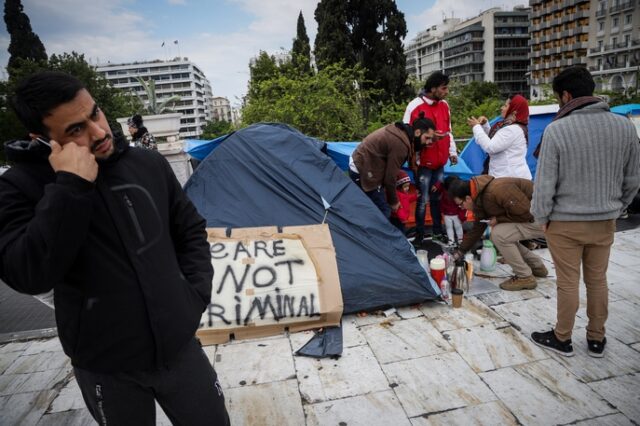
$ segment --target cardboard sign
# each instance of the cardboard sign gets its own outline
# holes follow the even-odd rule
[[[334,249],[327,224],[284,228],[280,234],[275,227],[232,229],[231,237],[227,238],[224,229],[210,228],[208,232],[212,264],[214,270],[211,302],[203,314],[198,335],[203,344],[214,344],[227,342],[232,334],[237,338],[249,338],[280,334],[287,328],[293,331],[339,324],[343,306]]]

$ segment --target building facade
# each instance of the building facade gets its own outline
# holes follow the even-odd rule
[[[441,24],[435,25],[426,30],[421,32],[409,43],[405,49],[406,57],[406,67],[408,74],[414,76],[420,81],[425,81],[432,72],[444,70],[442,51],[442,38],[446,31],[452,30],[455,26],[460,23],[460,19],[454,18],[449,18],[444,20]]]
[[[639,0],[591,0],[589,38],[588,65],[597,85],[596,89],[600,91],[627,92],[638,90],[638,81],[640,70],[640,9]]]
[[[222,121],[233,122],[232,111],[230,101],[225,97],[212,97],[212,121]]]
[[[529,63],[529,8],[517,7],[510,11],[504,11],[499,8],[492,8],[475,17],[462,22],[458,19],[445,19],[443,23],[420,33],[407,46],[405,50],[407,55],[407,70],[410,75],[414,75],[423,82],[432,72],[440,70],[466,84],[476,81],[496,82],[504,97],[517,93],[529,94],[527,74]]]
[[[550,96],[550,85],[554,77],[563,69],[572,65],[582,65],[587,66],[591,5],[591,0],[530,0],[531,14],[531,25],[530,29],[531,37],[531,72],[530,70],[531,99],[535,100]]]
[[[138,79],[147,80],[151,79],[155,82],[157,102],[159,103],[173,96],[181,97],[171,108],[175,112],[182,113],[180,133],[180,138],[196,138],[202,134],[203,127],[213,118],[212,109],[212,91],[210,83],[201,70],[186,58],[176,58],[168,61],[154,60],[155,61],[99,65],[96,71],[102,75],[115,87],[135,93],[146,103],[148,102],[147,95]]]

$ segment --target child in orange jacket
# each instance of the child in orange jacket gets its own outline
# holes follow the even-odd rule
[[[396,194],[400,204],[400,206],[397,211],[391,213],[390,221],[400,230],[404,233],[406,232],[405,225],[409,218],[410,214],[410,206],[412,202],[416,201],[418,195],[409,193],[410,187],[410,179],[406,171],[400,170],[397,175],[396,184]]]

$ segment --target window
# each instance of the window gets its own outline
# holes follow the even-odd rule
[[[632,23],[632,15],[630,14],[625,16],[625,25],[631,25]]]
[[[601,51],[602,51],[603,43],[602,39],[601,41],[600,39],[598,42],[598,50]]]
[[[613,19],[613,25],[611,25],[615,28],[617,28],[619,25],[619,19],[620,18],[616,17],[614,18]]]
[[[604,31],[604,21],[599,21],[598,24],[598,31],[600,32]]]

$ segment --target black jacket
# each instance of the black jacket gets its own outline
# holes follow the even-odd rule
[[[156,369],[171,363],[179,351],[193,336],[211,296],[212,269],[204,222],[182,190],[167,161],[157,152],[129,147],[120,136],[116,141],[116,152],[106,160],[99,162],[99,174],[94,184],[73,174],[62,172],[54,173],[48,162],[48,147],[19,140],[5,144],[5,153],[14,166],[0,177],[0,278],[17,291],[30,294],[43,293],[53,288],[58,331],[64,350],[75,366],[97,372],[112,372]]]

